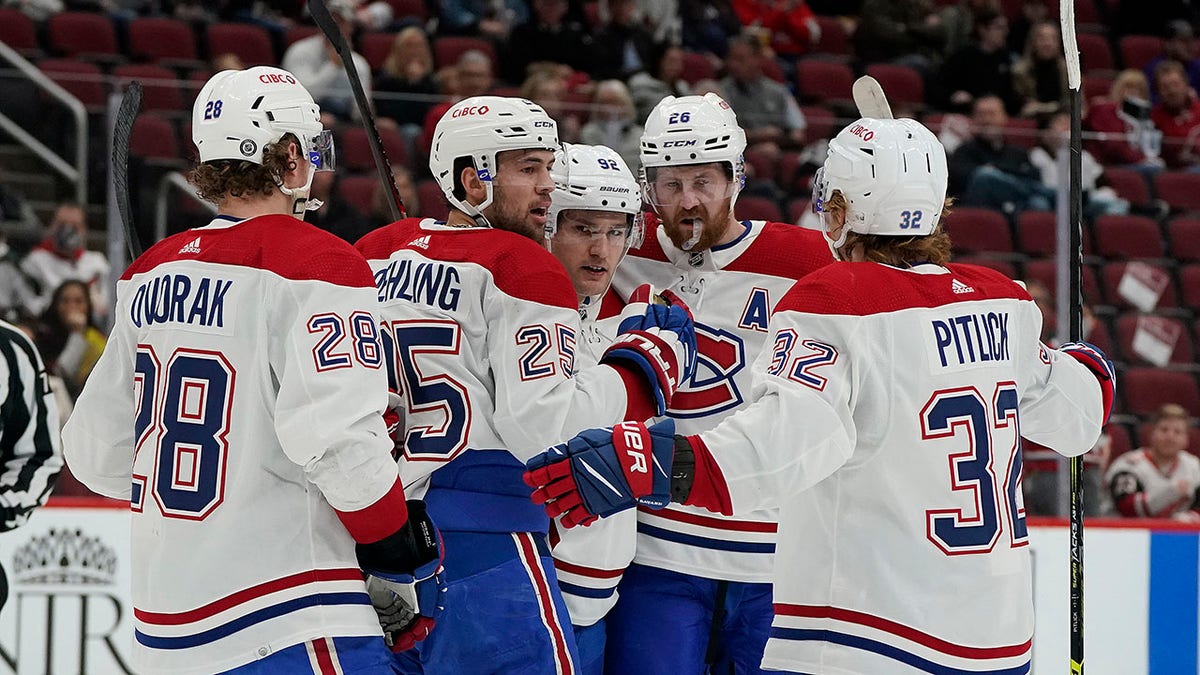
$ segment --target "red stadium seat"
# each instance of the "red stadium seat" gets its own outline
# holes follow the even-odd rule
[[[209,54],[213,57],[226,53],[236,54],[247,67],[262,65],[277,65],[278,61],[268,33],[265,29],[255,25],[242,23],[213,23],[208,26],[207,33]]]
[[[285,41],[285,48],[301,40],[321,33],[320,29],[315,26],[305,25],[295,25],[285,31],[284,43]]]
[[[1108,436],[1110,440],[1109,457],[1110,461],[1134,448],[1129,429],[1123,424],[1112,423],[1105,427],[1104,431]]]
[[[915,106],[924,106],[925,100],[923,81],[919,72],[910,67],[901,65],[879,63],[869,65],[866,70],[867,74],[875,78],[880,84],[887,95],[888,100],[894,104],[907,104]]]
[[[716,69],[713,64],[706,55],[694,52],[683,52],[683,68],[681,77],[691,85],[701,80],[714,78],[716,74]]]
[[[1195,378],[1189,373],[1149,367],[1135,367],[1118,374],[1119,389],[1123,390],[1128,412],[1141,416],[1150,415],[1165,403],[1176,403],[1184,407],[1192,417],[1200,416],[1200,395]]]
[[[738,198],[735,211],[739,218],[750,220],[763,220],[775,222],[783,221],[783,217],[778,204],[774,201],[768,198],[751,195],[743,195]]]
[[[1151,198],[1149,186],[1143,174],[1131,169],[1109,167],[1104,170],[1103,177],[1120,197],[1129,201],[1133,207],[1144,207],[1150,204]]]
[[[1112,262],[1103,265],[1101,269],[1101,275],[1106,293],[1105,292],[1106,303],[1123,310],[1136,308],[1118,293],[1119,284],[1125,273],[1127,262]],[[1171,308],[1178,307],[1178,297],[1173,283],[1168,282],[1157,303],[1156,309]],[[1150,266],[1162,270],[1161,266],[1152,264]]]
[[[1018,236],[1020,244],[1020,250],[1027,255],[1038,257],[1046,257],[1053,256],[1057,250],[1057,225],[1055,211],[1023,211],[1018,215],[1017,222]]]
[[[336,189],[346,202],[362,215],[366,216],[371,213],[373,196],[376,188],[380,185],[379,178],[373,174],[368,175],[352,175],[342,178],[337,184]]]
[[[359,43],[359,52],[367,61],[372,71],[376,71],[380,69],[390,52],[395,39],[395,33],[379,32],[371,32],[361,35]]]
[[[767,77],[782,84],[786,83],[786,75],[782,67],[776,59],[763,57],[761,60],[760,66],[763,74]]]
[[[51,17],[46,23],[49,45],[52,52],[68,57],[76,57],[80,55],[106,55],[115,57],[119,54],[116,34],[112,22],[103,14],[91,12],[62,12]]]
[[[957,207],[942,221],[949,233],[957,253],[1012,253],[1014,249],[1011,229],[1007,220],[1002,214],[994,210],[968,207]]]
[[[366,132],[361,126],[351,126],[342,131],[336,145],[337,161],[340,167],[352,172],[375,172],[376,168]],[[395,166],[399,165],[408,166],[409,160],[403,139],[397,130],[384,127],[378,129],[389,163]]]
[[[1139,318],[1144,315],[1133,312],[1121,314],[1116,323],[1117,335],[1120,351],[1127,361],[1143,365],[1150,365],[1150,362],[1133,350],[1133,341]],[[1194,353],[1191,337],[1187,327],[1182,320],[1170,317],[1154,317],[1158,320],[1169,322],[1172,326],[1180,331],[1180,337],[1176,343],[1169,362],[1173,364],[1185,364],[1194,362]]]
[[[417,214],[409,214],[443,220],[448,216],[449,206],[439,185],[433,179],[421,180],[417,185],[417,189],[420,201],[421,213]]]
[[[427,6],[425,0],[386,0],[387,4],[391,6],[393,10],[393,21],[399,22],[408,19],[413,19],[420,23],[424,23],[429,17],[429,11]]]
[[[820,16],[816,18],[821,30],[821,36],[813,52],[849,58],[851,52],[851,45],[849,35],[842,20],[834,17]]]
[[[757,150],[750,148],[744,154],[744,158],[748,171],[752,174],[752,178],[760,180],[774,180],[776,173],[776,158],[773,153],[763,150]]]
[[[778,162],[776,180],[777,185],[788,194],[803,194],[807,188],[807,176],[801,172],[801,153],[794,151],[786,151],[781,154]]]
[[[106,82],[99,67],[93,63],[66,59],[49,59],[39,62],[38,67],[55,82],[81,101],[90,112],[99,112],[106,106],[108,89]]]
[[[1098,97],[1107,97],[1110,91],[1112,83],[1114,79],[1113,75],[1102,73],[1087,73],[1082,76],[1082,86],[1083,94],[1089,101]]]
[[[1160,37],[1148,35],[1125,35],[1119,39],[1119,50],[1123,67],[1141,70],[1152,60],[1163,52],[1163,41]]]
[[[805,135],[806,141],[811,142],[823,139],[829,139],[838,132],[841,128],[834,113],[824,106],[802,106],[801,111],[807,123],[807,127]]]
[[[442,36],[434,39],[433,46],[435,65],[439,68],[456,63],[463,53],[473,50],[478,50],[488,55],[494,67],[497,63],[495,50],[491,42],[480,38],[457,36]]]
[[[802,217],[811,210],[811,200],[804,198],[794,198],[788,203],[787,210],[788,221],[794,224],[799,222]]]
[[[1168,222],[1168,231],[1170,243],[1168,255],[1178,260],[1192,262],[1200,261],[1200,219],[1176,218]]]
[[[1037,121],[1030,118],[1024,118],[1014,117],[1009,119],[1005,127],[1005,135],[1008,141],[1018,146],[1031,149],[1037,145],[1038,139]]]
[[[849,66],[843,63],[812,59],[805,59],[797,63],[797,91],[804,102],[845,102],[852,101],[852,90],[854,75]]]
[[[1028,279],[1040,281],[1053,291],[1057,286],[1057,273],[1055,260],[1050,259],[1028,261],[1025,266],[1025,274]],[[1101,303],[1103,299],[1095,270],[1091,266],[1085,265],[1082,269],[1082,283],[1085,302],[1089,304]]]
[[[170,60],[193,61],[199,59],[195,38],[191,27],[183,21],[167,18],[150,17],[133,19],[128,26],[129,50],[132,57],[139,60],[154,61]]]
[[[1111,70],[1115,67],[1111,48],[1106,37],[1092,33],[1078,33],[1077,38],[1080,55],[1080,65],[1085,71]]]
[[[1156,196],[1167,203],[1173,211],[1200,211],[1200,174],[1178,171],[1165,171],[1155,175],[1154,184]]]
[[[169,121],[152,114],[143,114],[138,116],[133,125],[130,141],[130,151],[131,155],[148,159],[176,162],[180,161],[181,156],[174,128]]]
[[[149,64],[127,64],[115,68],[112,74],[118,78],[122,89],[131,79],[142,82],[144,95],[142,109],[148,111],[163,111],[180,114],[186,110],[180,88],[181,83],[173,71],[165,67]]]
[[[33,56],[40,53],[35,24],[31,19],[19,10],[14,8],[1,8],[0,13],[0,41],[26,56]]]
[[[952,262],[958,263],[976,265],[998,271],[1010,278],[1016,279],[1019,275],[1016,266],[1012,263],[1008,261],[984,256],[956,256]]]
[[[1164,255],[1161,233],[1155,220],[1141,216],[1109,216],[1099,216],[1093,224],[1092,229],[1096,254],[1106,258],[1122,260],[1137,258],[1158,258]]]
[[[1194,264],[1182,266],[1179,271],[1179,280],[1181,288],[1181,298],[1184,305],[1200,313],[1200,265]]]

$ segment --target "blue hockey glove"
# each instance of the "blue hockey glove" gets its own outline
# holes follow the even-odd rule
[[[673,293],[666,291],[660,296],[670,304],[661,304],[652,301],[651,286],[644,284],[635,290],[621,314],[617,337],[600,359],[601,363],[622,362],[635,367],[645,374],[655,396],[658,416],[665,414],[675,391],[693,376],[696,365],[696,341],[693,321],[686,304]]]
[[[649,427],[639,422],[626,422],[614,427],[586,430],[567,442],[553,447],[528,461],[524,481],[533,488],[532,498],[535,503],[543,504],[550,518],[561,516],[564,526],[586,525],[597,519],[641,504],[657,509],[667,506],[671,498],[671,472],[674,449],[674,421],[669,419]]]
[[[1103,424],[1107,424],[1112,408],[1115,394],[1116,380],[1116,373],[1112,362],[1100,349],[1089,343],[1083,341],[1066,343],[1058,347],[1060,351],[1072,357],[1087,367],[1096,377],[1101,387],[1104,415]]]
[[[406,651],[428,636],[444,607],[446,587],[442,564],[444,556],[440,534],[426,513],[424,502],[410,499],[407,503],[409,519],[399,534],[404,535],[404,566],[412,569],[408,572],[385,571],[365,566],[367,591],[383,629],[385,641],[393,652]],[[359,545],[360,564],[369,557],[363,554],[363,547]]]

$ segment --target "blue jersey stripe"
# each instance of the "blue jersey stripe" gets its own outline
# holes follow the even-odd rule
[[[592,588],[566,582],[559,578],[558,585],[563,593],[580,597],[600,599],[612,597],[616,590],[615,586],[607,588]]]
[[[903,650],[898,647],[863,637],[826,630],[815,630],[772,627],[770,638],[798,641],[818,641],[832,643],[875,653],[903,663],[933,675],[1027,675],[1030,671],[1030,661],[1012,668],[987,670],[983,669],[966,670],[942,665]]]
[[[769,554],[775,552],[775,542],[749,542],[727,541],[715,539],[668,530],[639,522],[637,526],[638,533],[672,542],[705,548],[726,551]]]
[[[135,630],[135,638],[141,644],[154,649],[183,649],[210,643],[226,637],[247,627],[306,608],[321,605],[333,606],[338,605],[370,605],[370,598],[363,592],[343,592],[341,593],[325,593],[300,597],[260,609],[240,617],[234,620],[199,633],[174,637],[167,637],[147,635],[139,630]]]
[[[1148,654],[1148,675],[1168,675],[1197,672],[1197,641],[1198,629],[1197,610],[1198,582],[1196,573],[1200,556],[1200,546],[1196,533],[1170,532],[1152,532],[1150,539]]]

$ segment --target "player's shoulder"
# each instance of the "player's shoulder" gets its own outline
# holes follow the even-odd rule
[[[121,278],[127,280],[167,263],[187,260],[202,263],[231,265],[264,271],[294,281],[321,281],[341,286],[358,287],[373,287],[370,270],[362,256],[347,242],[326,231],[287,215],[271,214],[249,218],[226,227],[209,229],[199,228],[175,234],[158,242],[132,263]]]
[[[724,269],[735,271],[743,271],[799,280],[808,274],[833,262],[832,254],[824,237],[820,232],[786,223],[767,221],[762,221],[758,225],[758,233],[746,250]]]
[[[953,275],[963,283],[969,286],[977,292],[993,298],[1009,298],[1021,300],[1033,300],[1025,288],[1003,273],[993,269],[979,265],[959,263],[950,263],[945,266]]]
[[[420,225],[424,219],[416,217],[402,219],[372,230],[359,239],[353,246],[368,260],[387,259],[393,252],[411,244],[418,244]]]

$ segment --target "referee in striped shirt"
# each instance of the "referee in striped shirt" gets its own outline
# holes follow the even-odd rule
[[[0,320],[0,532],[6,532],[24,524],[33,510],[47,501],[62,466],[62,454],[58,412],[43,363],[31,340],[19,328]],[[7,578],[0,567],[0,608],[8,596]]]

